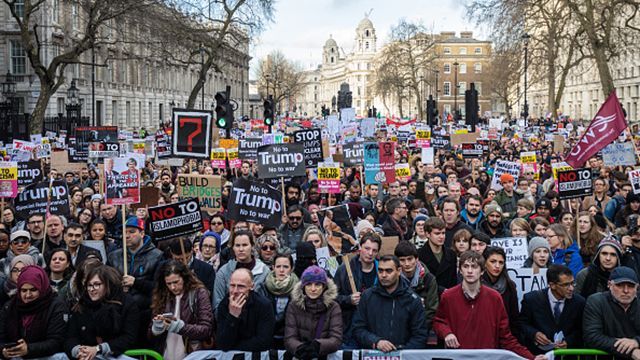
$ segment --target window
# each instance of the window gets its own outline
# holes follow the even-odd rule
[[[467,89],[467,87],[466,82],[459,82],[459,85],[458,94],[464,94]]]
[[[468,54],[467,53],[467,48],[465,47],[461,47],[459,50],[459,54],[464,55]]]
[[[446,74],[450,74],[451,72],[451,65],[447,63],[445,63],[444,66],[444,73]]]
[[[460,63],[459,69],[459,73],[462,74],[466,74],[467,72],[467,67],[465,63]]]
[[[53,0],[52,3],[52,20],[55,24],[56,23],[59,21],[59,0]]]
[[[24,15],[24,0],[15,0],[14,5],[13,3],[14,10],[16,14],[19,18],[22,18]]]
[[[477,90],[478,94],[478,96],[481,96],[482,94],[482,83],[480,82],[475,82],[475,89]]]
[[[474,50],[474,53],[478,55],[481,54],[482,54],[482,48],[478,47],[477,46]]]
[[[446,54],[451,54],[451,48],[447,47],[444,47],[443,51],[445,55]]]
[[[446,96],[450,96],[451,94],[451,83],[446,81],[445,80],[443,87],[443,94]]]
[[[482,64],[480,63],[475,63],[474,66],[474,72],[477,74],[482,73]]]
[[[73,3],[71,8],[72,26],[73,30],[78,29],[79,25],[79,16],[78,5],[77,3]]]
[[[369,43],[368,41],[366,42],[365,43],[365,50],[369,50],[369,46],[370,48]]]
[[[333,55],[330,59],[330,62],[333,63],[334,63],[334,59]]]
[[[12,74],[17,75],[21,75],[26,74],[26,53],[23,47],[21,42],[18,40],[11,40],[10,43],[11,49],[10,47],[11,57],[11,70]]]

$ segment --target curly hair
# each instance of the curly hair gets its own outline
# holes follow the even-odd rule
[[[166,305],[174,295],[171,292],[167,286],[165,281],[166,277],[175,274],[182,278],[183,282],[183,295],[193,290],[204,287],[203,283],[199,280],[197,278],[189,268],[181,262],[173,260],[171,260],[162,265],[159,272],[156,285],[153,291],[152,302],[151,307],[153,314],[158,314],[164,312]]]

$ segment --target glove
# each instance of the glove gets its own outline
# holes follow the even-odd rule
[[[295,357],[302,360],[308,360],[313,358],[313,346],[310,342],[306,342],[302,344],[296,349],[296,350],[294,354]]]
[[[165,330],[165,328],[163,320],[154,320],[156,319],[152,320],[152,332],[154,335],[158,335],[163,333]]]
[[[168,332],[173,333],[177,333],[183,328],[185,324],[183,320],[173,320],[169,326],[168,327]]]
[[[320,343],[316,340],[314,340],[310,342],[310,345],[312,358],[318,358],[320,355]]]

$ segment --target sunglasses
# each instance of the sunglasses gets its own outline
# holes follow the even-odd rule
[[[289,216],[290,221],[291,220],[298,221],[302,219],[302,217],[298,216]]]
[[[11,241],[11,244],[15,244],[13,245],[20,244],[26,244],[30,242],[30,240],[26,238],[18,238],[20,239],[15,239]]]
[[[216,225],[222,225],[225,223],[221,222],[213,222],[210,224],[214,225],[218,226]]]
[[[275,246],[263,245],[261,248],[262,251],[272,251],[276,249]]]

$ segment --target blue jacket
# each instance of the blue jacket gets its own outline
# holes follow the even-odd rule
[[[361,349],[369,349],[380,340],[387,340],[394,344],[399,350],[408,349],[422,349],[426,347],[428,335],[425,312],[420,297],[412,291],[406,280],[400,278],[398,286],[395,291],[389,294],[381,285],[366,290],[363,294],[353,319],[353,335]]]
[[[579,250],[577,243],[574,243],[566,249],[559,248],[552,254],[553,260],[553,264],[557,264],[564,265],[570,268],[575,278],[578,272],[583,268],[583,262]]]
[[[462,210],[460,214],[460,218],[475,231],[475,230],[479,230],[480,223],[481,223],[485,216],[483,211],[480,211],[477,218],[475,222],[471,222],[468,218],[467,208],[466,210],[466,208]]]

